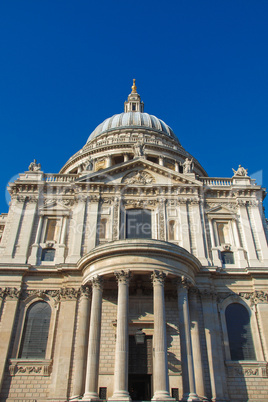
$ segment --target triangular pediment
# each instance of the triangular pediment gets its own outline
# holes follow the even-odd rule
[[[60,213],[68,213],[69,211],[68,205],[69,203],[69,199],[68,202],[65,200],[61,201],[53,199],[46,199],[48,200],[44,200],[44,204],[40,209],[43,213],[47,213],[46,214],[59,212]]]
[[[138,158],[117,165],[88,174],[79,178],[78,182],[85,182],[89,183],[100,182],[110,184],[128,184],[139,185],[154,184],[158,185],[169,184],[174,184],[189,185],[202,186],[201,182],[195,179],[194,174],[190,175],[186,175],[182,173],[176,172],[166,167],[157,164],[142,158]]]
[[[228,216],[233,215],[237,212],[235,210],[235,206],[233,207],[229,207],[231,206],[225,205],[220,204],[215,206],[214,206],[210,208],[207,208],[206,211],[207,214],[216,216],[220,215],[224,215]]]

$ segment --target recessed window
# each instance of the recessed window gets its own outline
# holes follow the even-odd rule
[[[136,104],[132,104],[132,111],[136,111]]]
[[[50,321],[51,313],[51,309],[48,303],[44,302],[37,302],[32,305],[29,308],[26,315],[22,339],[19,357],[26,359],[44,359],[46,354],[46,349],[49,330]]]
[[[44,241],[58,241],[60,229],[60,219],[52,219],[48,218],[47,221],[47,223],[45,237]]]
[[[219,245],[226,244],[231,244],[230,231],[229,222],[217,222],[217,229],[218,235]]]
[[[228,251],[223,251],[222,253],[221,251],[221,255],[222,263],[225,264],[234,264],[234,256],[232,252]]]
[[[169,241],[171,241],[175,240],[175,222],[174,220],[170,220],[168,223],[168,237]]]
[[[42,250],[41,261],[44,261],[49,262],[54,261],[55,255],[55,249],[51,248],[47,248],[49,249],[44,249]]]
[[[150,238],[152,237],[151,230],[151,211],[147,209],[128,209],[130,210],[126,210],[126,238]]]
[[[250,323],[250,318],[249,313],[246,308],[242,305],[238,303],[231,303],[226,309],[225,313],[227,328],[229,343],[231,358],[233,360],[256,360],[255,352],[253,342]]]
[[[99,239],[106,239],[107,237],[107,220],[108,219],[104,218],[100,220],[99,227]]]

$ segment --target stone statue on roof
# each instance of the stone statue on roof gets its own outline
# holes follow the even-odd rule
[[[233,172],[234,172],[234,176],[243,176],[247,177],[248,175],[247,176],[248,169],[246,169],[240,165],[239,166],[237,170],[236,170],[232,168]]]
[[[30,163],[29,167],[28,168],[29,171],[40,171],[41,169],[41,165],[39,162],[38,165],[36,159],[34,159],[34,161]]]
[[[193,159],[186,158],[184,162],[180,164],[182,165],[180,166],[183,166],[183,173],[192,173],[194,164],[193,163]]]

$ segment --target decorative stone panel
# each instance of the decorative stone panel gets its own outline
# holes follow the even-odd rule
[[[30,375],[37,376],[35,375],[42,376],[49,376],[51,372],[52,364],[52,360],[35,360],[29,359],[25,360],[21,359],[10,359],[10,363],[9,369],[11,376],[23,376]]]
[[[266,362],[245,361],[243,362],[228,361],[224,364],[226,364],[227,368],[228,377],[249,377],[256,378],[260,377],[267,378],[268,376],[268,366]]]

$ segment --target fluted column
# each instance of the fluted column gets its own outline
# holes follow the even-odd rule
[[[181,351],[182,370],[183,378],[183,401],[200,401],[196,393],[194,370],[193,362],[192,349],[191,335],[190,328],[190,321],[188,299],[188,288],[190,284],[190,281],[183,277],[178,281],[177,289],[178,293],[179,326],[180,331]]]
[[[165,308],[164,287],[164,283],[166,275],[161,271],[155,271],[152,275],[154,298],[154,341],[153,339],[154,347],[154,369],[153,373],[154,379],[154,395],[152,400],[160,400],[165,401],[174,399],[170,397],[169,390],[168,368],[167,357],[167,350],[166,329]]]
[[[114,272],[118,282],[118,292],[117,315],[116,344],[115,360],[114,379],[114,392],[112,398],[109,400],[131,400],[128,390],[128,343],[129,339],[128,331],[129,289],[130,271],[122,271]]]
[[[191,334],[193,357],[194,369],[196,389],[196,392],[199,397],[202,397],[202,400],[207,400],[205,390],[203,370],[202,356],[201,349],[200,339],[199,316],[200,318],[199,309],[199,292],[197,288],[193,287],[189,289],[189,304],[191,323],[190,328],[191,326]]]
[[[87,364],[86,377],[85,392],[82,400],[90,401],[99,400],[98,391],[99,362],[100,350],[101,319],[102,305],[102,301],[103,281],[101,277],[97,276],[92,279],[92,294],[91,313],[88,346]]]
[[[90,289],[86,286],[82,286],[81,288],[79,310],[79,326],[77,336],[77,345],[76,349],[75,362],[73,382],[73,394],[72,399],[76,398],[82,395],[84,391],[84,382],[85,380],[84,375],[86,367],[86,356],[88,337],[89,324],[90,300],[89,301],[90,293]]]

